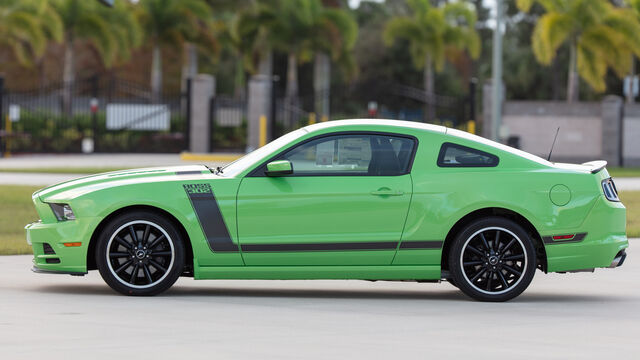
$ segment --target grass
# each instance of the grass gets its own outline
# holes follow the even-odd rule
[[[38,216],[31,200],[31,194],[40,187],[22,186],[0,186],[0,255],[31,254],[31,247],[26,243],[24,227],[26,224],[37,220]]]
[[[607,168],[607,169],[609,173],[612,177],[640,177],[640,168],[617,168],[613,167],[615,168]]]
[[[619,194],[621,200],[627,208],[627,237],[640,237],[640,191],[624,191]]]
[[[39,188],[30,186],[0,186],[0,255],[31,254],[31,248],[27,244],[25,238],[25,233],[23,228],[26,224],[39,219],[31,201],[31,194]],[[621,192],[620,196],[627,209],[627,235],[630,237],[640,237],[640,191],[629,191],[625,192]]]
[[[54,167],[50,168],[0,168],[0,173],[5,172],[16,173],[14,172],[25,173],[47,173],[70,174],[93,174],[107,172],[131,169],[129,168],[98,167]]]

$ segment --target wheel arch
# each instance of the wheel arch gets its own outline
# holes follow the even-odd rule
[[[489,207],[475,210],[467,214],[458,220],[449,231],[444,241],[441,258],[441,264],[442,270],[449,270],[448,255],[455,236],[468,224],[478,219],[490,216],[496,216],[506,218],[515,222],[524,228],[533,240],[536,250],[536,254],[538,266],[543,272],[547,273],[547,257],[544,245],[541,236],[533,224],[524,216],[512,210],[499,207]]]
[[[176,217],[166,210],[150,205],[133,205],[120,208],[112,212],[103,219],[92,233],[87,251],[87,257],[86,262],[87,266],[87,270],[96,270],[97,266],[95,256],[95,249],[98,237],[102,230],[111,220],[120,215],[129,212],[142,210],[152,212],[164,217],[171,222],[179,232],[184,241],[185,251],[185,272],[189,275],[193,275],[193,250],[190,238],[184,226]]]

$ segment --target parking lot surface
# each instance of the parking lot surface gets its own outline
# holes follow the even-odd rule
[[[97,272],[81,277],[30,273],[31,256],[0,256],[0,351],[4,359],[36,358],[57,359],[162,359],[166,358],[245,359],[480,359],[516,358],[521,359],[570,359],[637,358],[640,353],[640,262],[633,248],[640,240],[633,240],[627,261],[621,268],[597,270],[593,273],[536,275],[532,284],[523,295],[508,303],[482,303],[469,300],[448,283],[426,284],[402,282],[329,281],[195,281],[184,277],[165,294],[149,298],[135,298],[118,295],[105,285]]]

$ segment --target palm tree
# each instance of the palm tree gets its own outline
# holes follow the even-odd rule
[[[623,77],[631,68],[632,54],[640,55],[640,25],[636,16],[629,8],[619,8],[604,0],[517,0],[518,7],[527,13],[534,3],[539,3],[546,12],[538,21],[532,35],[532,47],[538,62],[547,65],[551,63],[561,45],[568,43],[570,54],[567,94],[567,101],[570,103],[578,100],[578,74],[595,90],[601,92],[606,89],[605,76],[610,67],[619,77]]]
[[[426,97],[426,120],[432,122],[435,118],[434,97],[435,92],[434,83],[434,68],[438,73],[443,69],[445,60],[455,52],[448,50],[468,51],[472,58],[477,58],[480,52],[480,39],[475,29],[476,15],[472,5],[463,1],[448,3],[438,7],[432,6],[428,0],[407,0],[412,16],[398,16],[393,18],[387,23],[383,36],[385,43],[390,46],[396,39],[406,39],[409,43],[409,50],[415,66],[424,71],[424,86]]]
[[[49,40],[58,41],[62,40],[63,26],[60,18],[46,0],[0,0],[0,45],[4,45],[9,47],[20,64],[29,65],[43,55]]]
[[[628,0],[628,2],[631,8],[636,16],[636,17],[640,22],[640,0]],[[636,60],[634,55],[632,61],[630,74],[632,78],[636,76],[636,71],[635,64]],[[629,91],[627,97],[627,102],[629,103],[633,103],[634,101],[633,91]]]
[[[320,0],[264,0],[259,2],[256,10],[248,19],[252,18],[259,25],[255,30],[255,38],[258,46],[262,46],[260,56],[263,69],[268,67],[263,65],[268,59],[272,48],[287,54],[287,70],[285,95],[286,117],[285,121],[289,127],[293,125],[293,110],[297,105],[299,92],[298,87],[298,64],[313,60],[314,52],[318,51],[329,54],[335,59],[348,60],[348,51],[353,45],[357,32],[355,24],[347,15],[338,9],[331,9],[325,8]],[[320,73],[319,78],[325,76],[325,71]]]
[[[197,50],[190,44],[197,43],[203,44],[208,42],[210,46],[216,40],[211,36],[210,27],[212,19],[211,9],[206,2],[198,0],[140,0],[140,6],[139,19],[152,46],[151,92],[153,101],[159,101],[162,90],[162,64],[161,47],[168,46],[178,48],[183,47],[186,54],[186,63],[191,65],[184,69],[188,72],[193,72],[193,68],[197,66],[195,58]]]
[[[330,105],[329,103],[330,95],[331,61],[335,61],[350,75],[356,73],[356,65],[351,52],[357,38],[358,30],[358,25],[350,13],[342,9],[330,7],[324,7],[321,11],[315,12],[314,25],[315,31],[312,40],[312,48],[315,52],[314,67],[314,87],[315,111],[319,118],[328,118]]]
[[[222,22],[223,29],[220,33],[220,39],[224,47],[230,50],[237,60],[235,61],[234,88],[234,96],[237,98],[244,98],[246,81],[245,72],[255,73],[257,69],[256,64],[256,58],[260,58],[260,54],[256,54],[256,37],[259,25],[252,16],[252,8],[248,7],[237,12],[231,17],[226,18]]]
[[[52,5],[62,20],[64,27],[64,56],[63,79],[64,86],[63,95],[63,112],[68,115],[72,113],[71,102],[72,91],[76,72],[74,63],[76,42],[80,40],[87,40],[98,51],[105,66],[109,68],[118,57],[127,58],[130,54],[130,50],[140,42],[140,32],[131,10],[131,5],[127,2],[117,2],[113,8],[102,7],[97,1],[73,0],[51,0]]]

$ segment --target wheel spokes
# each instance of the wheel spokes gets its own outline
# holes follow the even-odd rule
[[[477,232],[468,239],[463,248],[460,260],[462,270],[468,283],[479,291],[487,293],[501,293],[518,283],[523,276],[527,261],[526,252],[522,241],[509,231],[501,228],[488,228]]]
[[[132,264],[133,260],[129,260],[124,263],[117,269],[116,268],[115,273],[119,273],[123,270],[127,268]]]
[[[145,288],[152,286],[166,277],[174,261],[174,249],[172,241],[163,229],[152,223],[145,221],[138,221],[123,225],[112,237],[108,246],[106,255],[112,275],[126,285]]]
[[[155,248],[164,238],[165,240],[165,237],[163,233],[162,235],[161,235],[155,239],[154,239],[152,243],[147,245],[148,248],[151,249]]]

